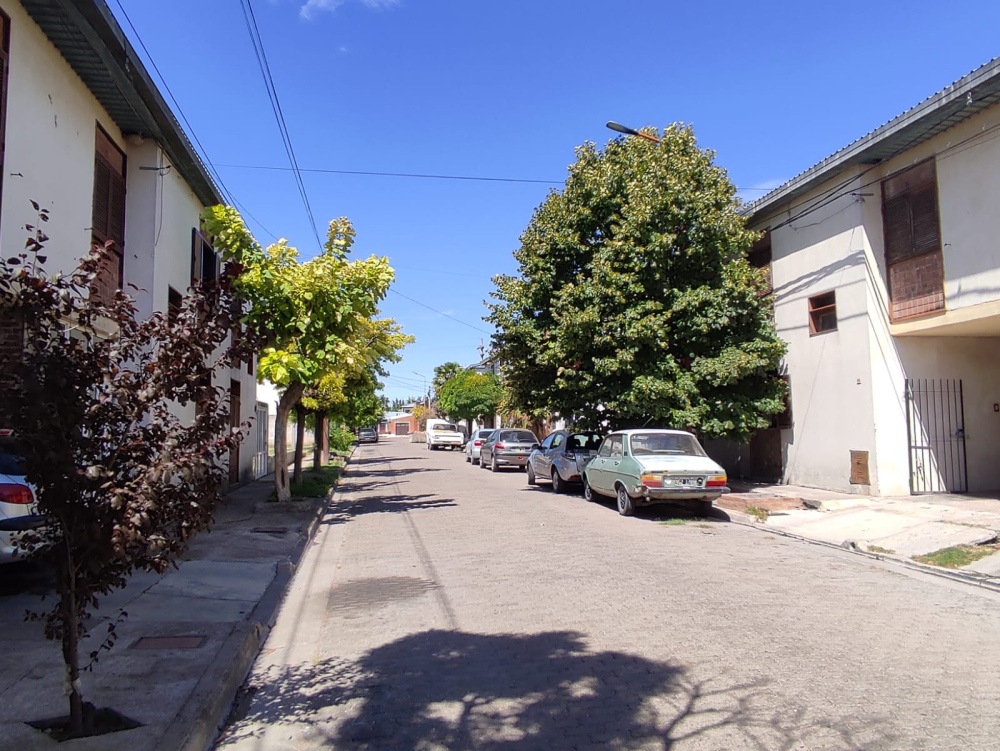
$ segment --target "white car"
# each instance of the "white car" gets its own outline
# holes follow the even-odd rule
[[[468,440],[465,451],[466,461],[474,465],[479,464],[481,455],[481,448],[494,430],[493,428],[476,430]]]
[[[458,428],[455,423],[440,419],[428,419],[426,426],[426,442],[428,450],[435,450],[446,447],[450,450],[463,447],[466,441],[465,436]]]
[[[702,515],[710,514],[714,500],[728,491],[726,471],[708,456],[694,435],[684,431],[657,429],[633,429],[614,432],[605,437],[597,453],[584,470],[584,495],[590,501],[602,497],[615,497],[619,514],[631,516],[638,506],[667,502],[678,502],[693,506]]]
[[[16,561],[21,555],[14,543],[17,533],[42,526],[43,520],[36,513],[35,499],[31,487],[26,483],[22,467],[22,460],[18,453],[10,430],[0,430],[0,564]]]

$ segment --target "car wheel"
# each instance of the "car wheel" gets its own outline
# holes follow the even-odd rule
[[[591,502],[596,502],[600,500],[601,496],[597,492],[593,490],[585,474],[583,480],[583,494],[586,501]]]
[[[479,463],[481,469],[486,469],[488,468],[481,455],[481,457]]]
[[[635,511],[635,507],[634,502],[623,485],[618,485],[616,496],[618,512],[624,516],[632,516]]]
[[[491,456],[491,460],[490,469],[493,472],[499,472],[499,466],[497,462],[495,454]]]
[[[699,501],[695,509],[700,517],[707,518],[712,516],[713,505],[713,501]]]
[[[474,457],[470,457],[470,460],[473,465],[477,465],[480,464],[480,459],[478,459]]]
[[[565,484],[561,478],[557,469],[553,468],[551,477],[552,487],[552,491],[557,494],[565,493]]]
[[[467,463],[471,463],[472,459],[470,454],[466,453],[465,455],[465,459]]]
[[[533,468],[529,462],[526,466],[527,477],[527,481],[528,485],[536,485],[537,483],[535,474]]]

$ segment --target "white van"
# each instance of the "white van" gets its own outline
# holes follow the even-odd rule
[[[428,450],[434,450],[446,447],[450,449],[461,448],[465,445],[465,437],[454,422],[442,419],[428,419],[426,426],[426,442]]]

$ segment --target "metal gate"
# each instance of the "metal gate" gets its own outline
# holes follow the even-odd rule
[[[945,379],[907,379],[905,386],[910,477],[910,489],[912,494],[950,492],[957,493],[967,492],[968,487],[965,442],[963,390],[961,380]]]

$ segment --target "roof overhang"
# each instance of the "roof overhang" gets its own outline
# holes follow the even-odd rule
[[[750,222],[765,218],[770,213],[815,189],[845,170],[862,165],[871,165],[881,163],[919,145],[972,116],[1000,102],[1000,57],[989,62],[880,127],[833,154],[759,199],[743,207],[743,212]]]
[[[200,157],[162,96],[104,0],[20,0],[26,11],[42,30],[124,133],[154,139],[164,150],[172,163],[204,205],[222,204],[221,194]]]

